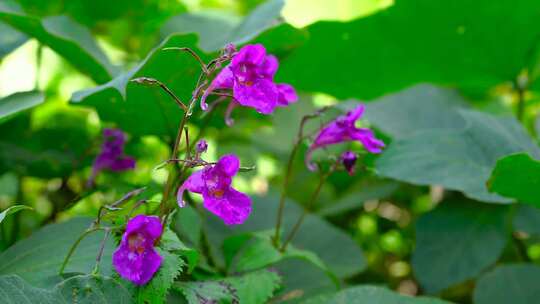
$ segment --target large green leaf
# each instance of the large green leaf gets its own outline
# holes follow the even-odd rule
[[[514,230],[522,232],[539,237],[540,235],[540,209],[531,206],[525,205],[518,205],[514,215],[513,224]]]
[[[503,196],[514,198],[521,202],[531,204],[540,208],[540,162],[531,158],[527,153],[520,153],[507,156],[498,160],[494,169],[488,182],[488,186],[490,190]]]
[[[21,92],[15,93],[9,96],[0,99],[0,123],[4,122],[17,113],[28,109],[43,103],[44,99],[44,95],[42,93],[34,91],[27,92]]]
[[[401,295],[382,287],[370,286],[359,286],[355,287],[351,287],[340,291],[334,294],[323,295],[301,302],[304,304],[443,304],[448,302],[433,298],[413,297]]]
[[[1,22],[0,23],[0,60],[14,50],[27,41],[27,37],[23,34],[15,30],[11,27]]]
[[[58,275],[60,267],[73,243],[91,223],[91,219],[85,218],[75,218],[66,222],[46,226],[34,233],[30,237],[20,241],[5,251],[0,256],[0,274],[16,274],[35,286],[42,287],[51,287],[61,279]],[[64,273],[90,273],[95,266],[96,258],[104,233],[99,231],[86,237],[79,245],[66,268]],[[102,274],[109,276],[112,272],[112,262],[113,241],[109,238],[104,251],[100,269]]]
[[[162,35],[167,35],[177,33],[197,33],[200,38],[199,44],[201,48],[207,51],[215,51],[223,47],[228,43],[240,44],[248,41],[253,38],[266,29],[278,23],[281,16],[281,11],[284,5],[284,0],[269,0],[256,7],[250,14],[245,17],[242,21],[238,21],[233,18],[226,18],[223,13],[215,14],[193,13],[183,14],[172,18],[166,23],[162,29]]]
[[[117,282],[110,278],[91,275],[81,275],[72,277],[58,284],[50,290],[39,288],[32,286],[16,275],[7,275],[5,276],[0,276],[0,302],[8,304],[29,304],[42,303],[46,304],[67,303],[95,304],[107,304],[112,303],[127,304],[132,302],[131,296],[124,287]]]
[[[454,90],[434,86],[425,84],[420,84],[393,94],[385,96],[366,104],[365,118],[383,132],[395,139],[403,138],[412,135],[417,132],[425,130],[438,130],[461,129],[466,123],[464,119],[457,111],[459,107],[465,104],[465,100]]]
[[[486,274],[478,280],[474,293],[474,304],[505,304],[509,303],[518,304],[522,304],[537,303],[540,298],[540,288],[537,287],[540,280],[540,267],[532,264],[518,264],[514,265],[506,265],[498,267]]]
[[[448,1],[443,3],[429,0],[410,1],[398,0],[393,6],[374,15],[349,22],[319,22],[306,28],[310,39],[283,62],[278,76],[296,86],[298,90],[329,93],[341,99],[349,97],[369,99],[398,90],[418,82],[432,82],[484,89],[503,82],[514,80],[518,74],[529,63],[531,51],[537,44],[539,31],[540,3],[532,0],[473,1],[466,0]]]
[[[319,217],[314,215],[307,215],[295,238],[292,243],[294,247],[316,253],[328,268],[339,277],[347,277],[362,271],[366,266],[365,259],[361,250],[354,240],[348,235]],[[232,235],[261,230],[269,230],[275,227],[276,213],[278,202],[276,197],[260,198],[254,199],[253,211],[248,220],[242,225],[231,227],[224,225],[220,219],[209,214],[206,223],[207,234],[212,246],[212,252],[219,261],[224,264],[223,259],[220,254],[220,249],[225,239]],[[284,208],[283,235],[287,235],[293,225],[301,214],[301,208],[292,201],[288,200]]]
[[[220,281],[204,281],[200,282],[192,281],[187,282],[179,282],[174,285],[174,288],[183,293],[189,304],[213,303],[220,304],[228,304],[233,302],[233,300],[238,301],[238,299],[234,291],[231,286]]]
[[[433,211],[422,216],[418,221],[416,227],[416,247],[412,257],[412,266],[415,274],[422,287],[429,293],[435,293],[452,285],[475,277],[497,260],[505,246],[507,239],[508,214],[509,207],[489,205],[472,202],[466,202],[462,203],[450,201],[444,203]]]
[[[196,40],[194,35],[172,35],[158,46],[137,66],[127,73],[122,74],[105,84],[91,89],[77,92],[72,96],[72,102],[86,106],[96,107],[101,120],[116,122],[120,128],[135,135],[170,135],[174,136],[180,120],[183,115],[182,111],[169,96],[158,87],[148,87],[135,84],[128,80],[137,77],[151,77],[159,80],[169,87],[184,103],[188,102],[201,70],[199,63],[188,54],[176,51],[162,51],[166,47],[191,47],[205,59],[207,58],[202,52],[194,47]]]
[[[512,200],[489,192],[485,184],[490,175],[492,169],[498,159],[509,154],[523,151],[527,151],[536,157],[540,156],[540,149],[535,145],[519,123],[513,118],[500,117],[469,110],[458,110],[459,115],[467,122],[462,129],[436,130],[426,130],[422,132],[416,132],[412,135],[393,142],[386,148],[382,156],[376,161],[376,167],[380,175],[419,185],[440,185],[449,189],[462,191],[466,196],[482,201],[500,203],[508,203]]]
[[[75,67],[82,72],[89,76],[98,83],[102,83],[110,80],[113,72],[113,69],[107,58],[98,46],[88,30],[76,22],[65,16],[48,17],[42,21],[35,17],[26,15],[14,1],[10,0],[4,0],[0,5],[0,20],[8,24],[14,28],[27,35],[36,39],[56,52],[63,57]]]

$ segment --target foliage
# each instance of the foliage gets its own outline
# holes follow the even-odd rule
[[[430,1],[426,0],[364,1],[336,0],[329,3],[302,0],[188,1],[165,0],[67,1],[0,0],[0,261],[0,303],[310,303],[412,303],[535,303],[539,301],[540,223],[539,70],[539,2],[531,0]],[[219,96],[208,96],[210,111],[202,111],[199,102],[211,82],[237,53],[231,52],[230,42],[239,50],[247,44],[260,43],[280,61],[276,76],[257,70],[256,77],[244,83],[241,70],[231,69],[233,83],[214,90]],[[313,153],[317,171],[308,170],[305,160],[320,129],[361,104],[365,106],[364,116],[355,126],[386,143],[381,154],[368,153],[365,143],[351,142],[344,134],[337,143]],[[297,90],[299,100],[266,116],[229,101],[239,87],[251,91],[261,80],[290,84]],[[112,257],[119,242],[141,255],[154,248],[161,260],[149,283],[141,285],[117,273]],[[250,196],[249,218],[240,225],[226,225],[221,218],[241,200],[228,201],[230,209],[207,206],[235,196],[231,189]],[[137,244],[156,229],[128,234],[125,225],[138,214],[150,215],[161,228],[149,244]],[[110,164],[96,172],[94,160],[104,146],[100,133],[105,129],[121,129],[124,133],[111,145]],[[209,171],[223,155],[233,153],[240,160],[239,169],[219,175]],[[340,154],[353,150],[356,174],[347,174]],[[183,196],[187,206],[179,209],[175,191],[191,182]],[[114,165],[129,157],[136,160],[135,170]],[[199,139],[207,140],[208,152],[194,149]],[[197,179],[195,172],[202,169],[208,175]],[[87,181],[95,173],[95,186]]]

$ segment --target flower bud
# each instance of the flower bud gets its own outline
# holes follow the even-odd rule
[[[196,145],[196,152],[199,154],[203,153],[207,151],[208,145],[207,141],[203,139],[202,139],[198,141]]]
[[[354,152],[350,151],[345,151],[341,156],[340,160],[341,162],[344,166],[349,175],[353,175],[354,174],[355,164],[357,160],[357,156]]]

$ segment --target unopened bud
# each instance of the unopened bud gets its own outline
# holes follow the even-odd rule
[[[208,144],[206,140],[202,139],[198,141],[196,145],[196,152],[199,154],[206,152],[208,148]]]
[[[357,156],[354,152],[350,151],[345,151],[341,156],[340,162],[341,161],[349,175],[353,175],[354,173],[355,165],[358,157]]]

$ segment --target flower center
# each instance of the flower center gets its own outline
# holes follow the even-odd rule
[[[128,237],[128,242],[129,250],[133,252],[138,252],[136,253],[141,254],[145,251],[144,242],[144,237],[140,234],[133,234]]]
[[[212,189],[210,192],[210,193],[213,197],[218,198],[218,199],[223,197],[225,191],[221,189]]]

